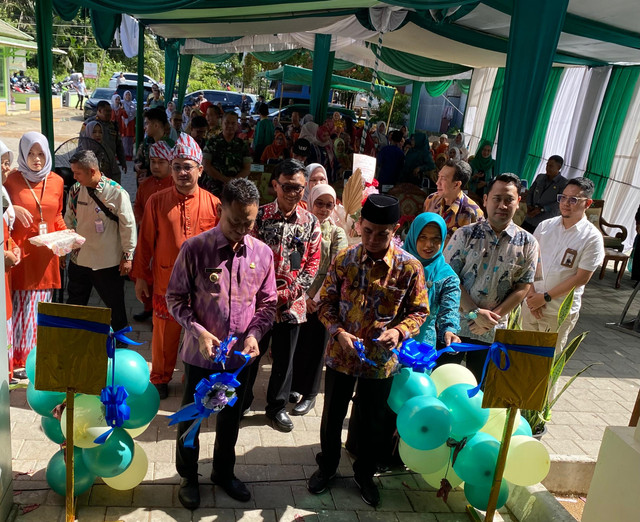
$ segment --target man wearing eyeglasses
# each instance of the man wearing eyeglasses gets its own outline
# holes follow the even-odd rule
[[[181,246],[187,239],[212,228],[217,224],[219,199],[198,186],[198,179],[203,171],[201,149],[193,138],[183,133],[172,151],[171,171],[174,185],[151,196],[146,204],[140,225],[138,245],[134,259],[132,275],[136,280],[135,287],[136,297],[143,303],[150,295],[149,287],[153,283],[153,324],[151,381],[156,387],[162,399],[168,397],[168,384],[172,377],[177,356],[181,327],[168,312],[165,296],[173,267]]]
[[[306,294],[318,271],[321,254],[321,229],[317,218],[299,205],[306,184],[304,163],[289,158],[277,165],[272,182],[277,197],[275,202],[260,207],[253,235],[268,245],[273,250],[278,298],[278,305],[275,324],[259,343],[261,356],[268,350],[270,341],[273,360],[267,395],[266,416],[272,421],[274,428],[286,432],[293,430],[293,424],[285,409],[291,391],[293,359],[301,322],[306,322]],[[258,372],[258,364],[253,364],[250,379],[242,409],[247,411],[253,400],[252,387]]]
[[[559,204],[560,216],[541,222],[535,230],[534,235],[539,244],[543,271],[543,280],[535,282],[529,291],[523,311],[523,329],[547,332],[558,332],[556,354],[564,348],[568,338],[578,319],[582,296],[585,286],[604,259],[604,247],[602,235],[586,217],[585,213],[592,203],[594,188],[593,182],[586,178],[575,178],[568,181],[567,185],[557,199]],[[563,301],[572,288],[575,288],[573,302],[570,313],[562,325],[558,328],[558,312]]]
[[[152,109],[157,107],[164,108],[164,98],[160,95],[160,91],[158,85],[153,85],[151,95],[147,98],[146,107]]]

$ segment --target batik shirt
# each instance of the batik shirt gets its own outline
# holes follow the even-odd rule
[[[321,229],[317,218],[311,213],[303,209],[298,205],[292,215],[286,218],[278,208],[277,200],[272,203],[260,207],[252,234],[270,247],[273,253],[278,297],[278,305],[276,321],[296,324],[306,322],[306,293],[313,281],[319,268],[321,253]]]
[[[244,164],[251,161],[248,146],[244,141],[238,138],[234,138],[229,142],[221,135],[208,140],[203,150],[203,157],[209,160],[212,166],[222,174],[227,177],[236,177],[244,168]],[[218,196],[221,194],[224,183],[214,179],[203,173],[199,181],[201,187]]]
[[[461,191],[458,197],[452,204],[447,207],[443,196],[436,193],[429,195],[425,201],[423,211],[436,213],[442,217],[445,221],[447,229],[447,240],[449,240],[455,231],[460,227],[474,223],[483,218],[483,212],[477,204]]]
[[[459,228],[453,235],[443,253],[447,261],[459,277],[462,285],[476,305],[480,308],[492,310],[506,299],[514,290],[517,284],[534,283],[539,254],[538,244],[533,236],[512,222],[499,235],[493,230],[488,221],[484,220],[474,224]],[[459,335],[493,343],[495,328],[481,335],[471,333],[468,326],[469,320],[461,310]],[[506,328],[508,314],[499,321],[497,328]]]
[[[326,363],[328,367],[349,375],[380,379],[389,377],[398,369],[397,357],[390,351],[374,342],[386,329],[397,328],[400,332],[400,342],[416,334],[429,313],[429,307],[423,267],[414,257],[396,246],[392,242],[385,256],[377,261],[369,257],[361,244],[342,250],[336,257],[328,272],[321,291],[318,316],[332,337],[326,350]],[[364,343],[366,357],[376,363],[377,367],[361,361],[355,350],[343,350],[336,338],[338,334],[345,331],[361,339]]]

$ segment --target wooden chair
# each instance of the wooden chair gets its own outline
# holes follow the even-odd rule
[[[586,211],[587,219],[596,226],[603,236],[604,242],[604,247],[616,250],[622,253],[623,249],[623,243],[627,237],[628,233],[626,227],[616,224],[610,224],[602,217],[605,200],[594,200],[591,206]],[[619,229],[621,231],[612,236],[604,231],[603,227]]]

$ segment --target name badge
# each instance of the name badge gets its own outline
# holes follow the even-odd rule
[[[44,221],[43,221],[39,223],[39,235],[43,235],[48,233],[48,227],[46,222]]]
[[[572,268],[573,267],[578,254],[576,250],[568,248],[565,252],[562,258],[561,265],[568,268]]]
[[[205,268],[205,273],[210,275],[209,276],[209,280],[214,284],[218,283],[222,269],[220,268]]]

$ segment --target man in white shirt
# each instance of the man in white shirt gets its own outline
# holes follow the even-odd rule
[[[527,296],[523,310],[523,329],[537,331],[559,332],[556,348],[557,353],[563,349],[570,333],[577,322],[584,288],[597,268],[602,264],[604,257],[604,247],[602,235],[585,216],[585,211],[591,205],[594,188],[593,182],[586,178],[571,179],[558,197],[560,216],[543,221],[535,228],[534,237],[539,241],[543,275],[543,279],[534,283]],[[570,292],[575,287],[573,304],[569,315],[559,329],[557,315],[564,299]]]
[[[111,325],[115,331],[127,326],[127,320],[124,299],[124,279],[120,276],[127,276],[131,270],[132,261],[137,239],[135,220],[129,195],[119,184],[103,175],[99,169],[97,158],[92,151],[79,151],[70,160],[71,168],[77,182],[70,189],[65,216],[65,222],[68,228],[74,229],[87,240],[80,249],[72,251],[69,266],[68,304],[87,305],[92,288],[95,287],[100,297],[112,311]]]

